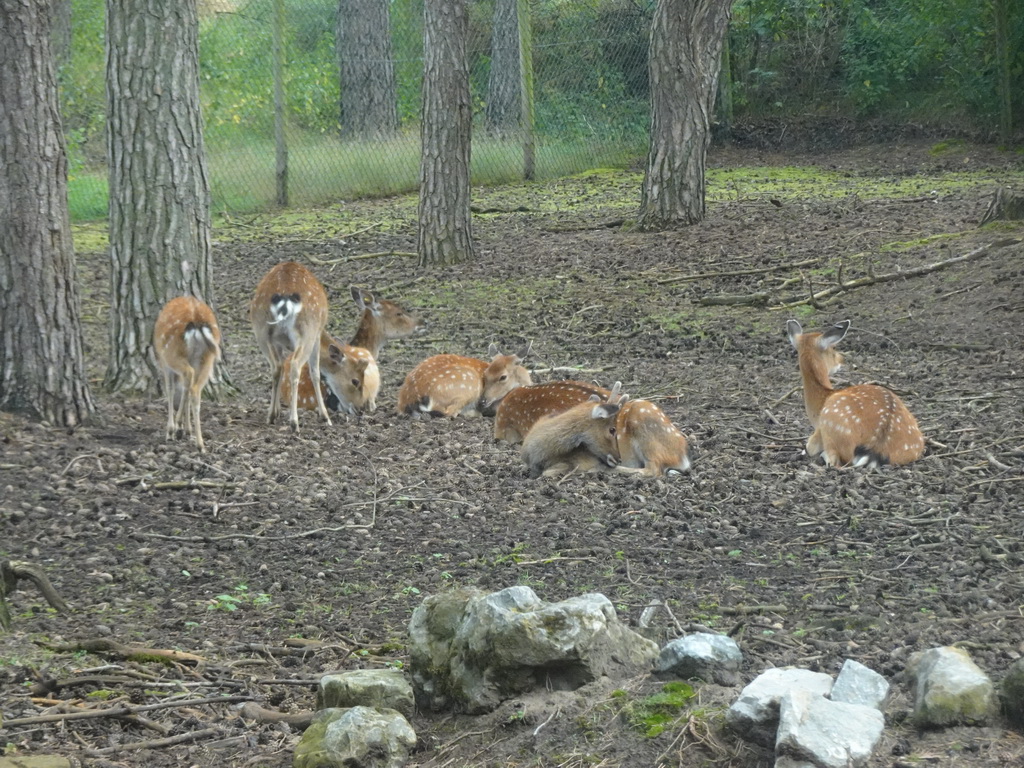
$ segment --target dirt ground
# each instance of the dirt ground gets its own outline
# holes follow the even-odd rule
[[[1024,235],[1024,224],[976,228],[995,187],[1021,181],[1022,155],[965,145],[935,155],[924,142],[876,145],[805,157],[743,149],[715,150],[707,220],[684,231],[646,235],[613,226],[636,210],[637,175],[598,173],[522,188],[478,190],[475,262],[425,273],[407,255],[356,256],[415,250],[414,198],[344,203],[305,216],[301,226],[267,216],[233,216],[215,231],[218,307],[234,398],[203,403],[207,455],[163,438],[164,401],[104,395],[106,262],[102,253],[79,253],[79,274],[100,423],[69,433],[0,413],[0,557],[42,565],[75,613],[56,614],[28,587],[10,595],[16,627],[0,639],[0,742],[13,754],[58,753],[94,766],[289,766],[299,730],[242,719],[237,708],[247,699],[290,714],[313,708],[315,680],[328,671],[403,665],[410,612],[429,594],[471,584],[489,590],[523,583],[551,602],[594,590],[607,595],[632,627],[654,599],[668,604],[644,631],[661,643],[700,625],[734,635],[745,654],[744,683],[769,666],[797,665],[833,674],[850,657],[885,675],[895,686],[884,737],[871,766],[1024,766],[1024,737],[1005,723],[922,733],[911,726],[904,668],[911,653],[939,645],[960,644],[996,682],[1024,647],[1024,244],[1001,245],[948,269],[845,291],[821,306],[778,307],[843,280],[905,272]],[[530,481],[515,447],[493,441],[491,420],[411,420],[394,414],[396,389],[415,362],[440,351],[485,356],[490,341],[512,350],[532,341],[535,381],[574,375],[655,400],[692,439],[694,471],[676,480],[597,475]],[[658,736],[645,736],[637,711],[662,682],[645,679],[593,683],[580,694],[551,693],[509,702],[490,717],[418,714],[415,766],[771,766],[771,753],[744,744],[722,728],[722,712],[739,689],[698,685],[698,699]],[[390,343],[382,353],[380,409],[363,419],[326,426],[305,412],[298,435],[264,423],[270,377],[246,321],[248,300],[261,273],[289,258],[311,265],[332,295],[332,331],[347,338],[357,321],[348,286],[363,285],[416,311],[431,325],[425,335]],[[926,457],[913,465],[870,472],[827,469],[800,455],[810,429],[801,401],[795,355],[783,332],[790,316],[812,329],[850,318],[843,382],[883,381],[901,394],[930,440]],[[822,195],[756,191],[783,166],[810,166],[841,180]],[[120,704],[171,706],[125,716],[15,724],[17,719]],[[197,654],[202,663],[81,650],[81,643],[98,640]],[[135,752],[113,751],[118,745],[193,733],[198,740]],[[762,305],[704,306],[702,297],[764,293]],[[880,196],[867,190],[896,181],[900,192]],[[755,168],[745,185],[723,172]],[[190,701],[214,696],[234,697],[216,705]]]

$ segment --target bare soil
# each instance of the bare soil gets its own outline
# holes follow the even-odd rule
[[[767,666],[797,665],[835,674],[845,658],[857,659],[893,681],[886,733],[872,766],[1003,766],[1024,764],[1022,730],[1004,722],[921,733],[910,724],[905,665],[914,651],[957,643],[997,682],[1024,649],[1024,245],[1009,244],[946,270],[843,292],[819,308],[777,306],[846,280],[939,262],[1024,233],[1022,224],[976,229],[993,190],[1023,166],[1020,156],[967,145],[937,156],[912,141],[803,156],[734,149],[714,152],[712,166],[814,165],[849,180],[845,195],[803,198],[718,191],[701,225],[665,234],[635,234],[615,224],[636,209],[636,177],[593,174],[525,188],[478,190],[475,262],[424,272],[408,256],[351,257],[415,249],[415,202],[409,198],[346,203],[316,212],[303,230],[282,228],[264,216],[232,217],[215,232],[218,309],[235,397],[204,402],[205,455],[163,437],[165,402],[102,394],[108,266],[102,253],[80,253],[79,272],[100,421],[71,433],[0,413],[0,556],[42,565],[75,613],[57,615],[29,588],[10,595],[15,628],[0,639],[0,740],[15,754],[58,753],[98,766],[290,766],[298,729],[244,720],[237,708],[245,698],[291,714],[313,708],[315,681],[326,671],[403,665],[409,614],[426,595],[467,585],[493,590],[524,583],[550,602],[593,590],[607,595],[633,627],[653,600],[667,603],[644,631],[661,643],[699,625],[732,634],[745,652],[744,684]],[[408,369],[440,351],[484,356],[490,341],[512,350],[532,341],[535,381],[574,375],[655,400],[692,439],[694,470],[683,478],[654,480],[608,474],[530,481],[515,447],[493,441],[491,420],[411,420],[394,413],[394,394]],[[698,684],[699,698],[658,736],[648,737],[637,704],[663,684],[645,679],[594,682],[580,694],[553,692],[522,698],[481,719],[422,713],[412,721],[421,743],[410,764],[421,766],[771,766],[771,753],[744,744],[722,728],[722,710],[740,689]],[[365,286],[416,310],[431,324],[428,334],[389,344],[383,351],[381,408],[358,422],[338,417],[332,427],[304,412],[299,435],[264,423],[270,377],[246,321],[248,299],[261,274],[288,258],[311,265],[333,297],[331,330],[344,337],[355,329],[349,285]],[[881,381],[901,394],[929,437],[928,455],[913,465],[869,472],[827,469],[801,455],[809,430],[784,324],[793,315],[809,330],[851,318],[844,382]],[[10,721],[41,714],[176,700],[179,705],[140,713],[144,720],[109,717],[17,725]],[[73,649],[96,639],[200,655],[203,663]],[[984,175],[985,183],[931,193],[927,178],[967,170]],[[139,751],[87,751],[208,730],[198,741]],[[880,198],[860,192],[876,182],[922,178],[920,191]],[[764,306],[702,306],[701,297],[765,293]],[[235,696],[231,703],[191,704],[189,698]]]

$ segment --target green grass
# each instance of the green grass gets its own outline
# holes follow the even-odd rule
[[[294,207],[314,206],[356,198],[383,197],[414,191],[418,186],[419,164],[419,136],[401,137],[389,142],[343,142],[328,136],[305,137],[289,146],[289,206]],[[214,211],[249,212],[274,209],[276,197],[274,142],[267,140],[251,140],[244,142],[211,142],[208,146],[212,203]],[[643,152],[643,147],[604,143],[599,145],[583,142],[562,142],[537,145],[534,176],[539,180],[564,177],[597,167],[625,167]],[[515,143],[484,138],[473,141],[472,184],[487,186],[516,182],[522,178],[522,148]],[[69,208],[73,221],[91,221],[107,216],[107,188],[105,171],[79,171],[69,177]]]

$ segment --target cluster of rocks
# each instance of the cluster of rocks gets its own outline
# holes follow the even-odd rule
[[[480,714],[494,710],[504,701],[537,689],[570,691],[603,677],[621,679],[652,671],[656,676],[712,681],[721,685],[738,685],[742,653],[732,638],[699,632],[675,640],[662,648],[621,624],[610,601],[601,594],[587,594],[558,603],[543,602],[530,588],[519,586],[488,594],[471,588],[428,598],[415,610],[410,625],[410,681],[401,670],[366,670],[325,676],[320,682],[317,699],[318,712],[295,750],[294,768],[328,768],[357,765],[366,768],[400,768],[417,742],[410,720],[415,709]],[[882,676],[852,659],[845,662],[837,677],[799,668],[768,669],[747,685],[728,709],[725,721],[740,737],[775,750],[777,768],[856,768],[867,763],[885,728],[883,711],[891,686]],[[931,649],[913,656],[906,672],[914,693],[914,722],[923,727],[989,723],[999,712],[1000,702],[994,685],[963,650],[949,647]],[[1002,709],[1010,719],[1024,725],[1024,660],[1016,661],[1002,683]]]

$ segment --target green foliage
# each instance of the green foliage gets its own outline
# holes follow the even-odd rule
[[[649,738],[657,737],[682,716],[692,700],[697,696],[693,687],[681,681],[665,683],[660,692],[627,705],[623,711],[625,716],[630,724]]]

